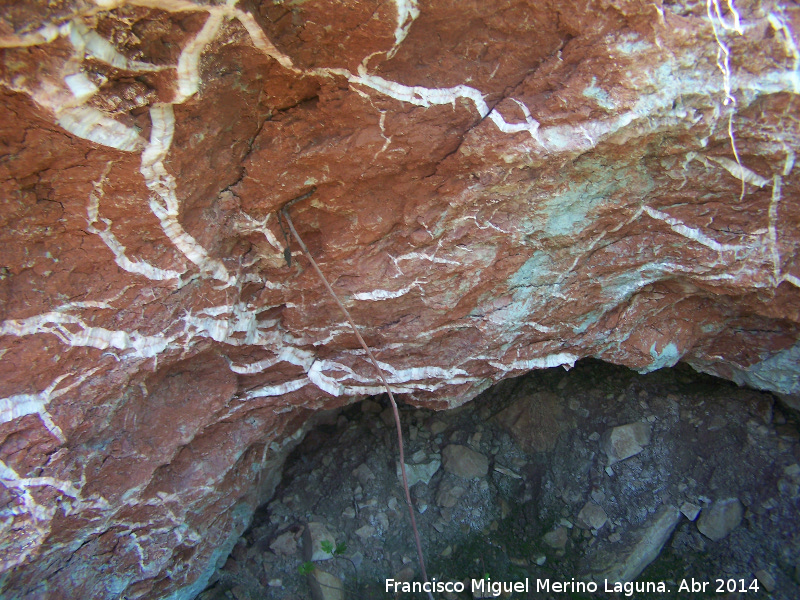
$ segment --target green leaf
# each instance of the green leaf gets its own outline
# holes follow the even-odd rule
[[[344,554],[347,550],[347,548],[346,543],[342,542],[337,544],[333,552],[334,555],[340,555]]]
[[[314,569],[314,565],[311,561],[306,561],[298,566],[298,570],[301,575],[307,575],[311,573]]]
[[[332,555],[334,554],[334,547],[332,542],[328,540],[322,540],[320,544],[321,549],[325,552]]]

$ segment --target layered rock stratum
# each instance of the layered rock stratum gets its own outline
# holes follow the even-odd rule
[[[564,1],[225,2],[190,0],[6,2],[0,11],[0,180],[2,184],[0,291],[0,591],[15,598],[189,598],[198,592],[273,487],[284,455],[318,411],[382,391],[346,322],[294,244],[290,267],[276,212],[294,197],[316,191],[290,208],[293,221],[384,367],[392,387],[409,402],[434,408],[456,407],[502,378],[591,356],[646,372],[683,361],[702,371],[775,392],[795,404],[800,390],[799,172],[794,165],[800,139],[800,10],[793,2],[596,0],[580,6]]]

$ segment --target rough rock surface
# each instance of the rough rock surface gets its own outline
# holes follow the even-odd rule
[[[800,10],[789,1],[737,2],[735,14],[720,2],[518,1],[274,2],[68,0],[53,3],[11,2],[0,8],[0,358],[0,592],[19,598],[44,598],[54,590],[80,598],[187,598],[200,589],[272,487],[287,448],[313,413],[380,390],[351,333],[298,251],[288,267],[275,210],[316,186],[315,195],[291,207],[292,219],[377,354],[396,390],[413,403],[438,408],[460,405],[500,378],[593,356],[648,372],[683,360],[701,370],[797,398],[800,313],[798,119]]]

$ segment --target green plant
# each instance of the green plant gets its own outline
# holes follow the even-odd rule
[[[341,558],[347,560],[352,566],[354,571],[356,590],[359,584],[358,571],[354,561],[350,558],[344,555],[347,550],[347,545],[343,542],[338,543],[334,546],[332,542],[328,540],[322,540],[319,547],[325,552],[331,555],[332,558]],[[298,565],[298,572],[302,575],[310,575],[316,567],[312,561],[306,561]]]
[[[329,554],[333,557],[338,557],[342,555],[347,551],[347,547],[345,543],[339,543],[334,547],[332,542],[328,540],[323,540],[320,544],[321,549],[325,552]]]

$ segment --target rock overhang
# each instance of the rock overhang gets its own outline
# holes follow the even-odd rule
[[[78,540],[99,548],[121,538],[119,588],[142,594],[172,593],[203,578],[214,546],[225,546],[271,479],[267,472],[312,412],[381,391],[346,325],[299,254],[288,267],[274,210],[316,185],[316,196],[292,208],[296,224],[383,363],[391,384],[411,402],[442,408],[463,403],[500,378],[593,356],[645,372],[683,360],[701,370],[783,394],[796,394],[800,269],[797,264],[798,178],[793,162],[798,146],[798,11],[786,4],[737,4],[737,14],[688,5],[595,7],[592,11],[509,2],[499,7],[459,3],[359,5],[341,15],[320,5],[75,3],[40,13],[18,5],[3,15],[4,233],[2,350],[3,478],[16,514],[7,523],[22,536],[6,547],[7,590],[34,590],[43,576],[36,552],[69,565]],[[144,548],[124,507],[155,504],[145,529],[174,532]],[[145,418],[158,397],[193,407],[165,409],[162,420]],[[133,462],[152,466],[121,482],[115,472]],[[92,587],[99,568],[87,557],[83,584]],[[189,379],[197,372],[202,391],[168,385]],[[163,575],[177,564],[187,568],[169,582]],[[237,506],[244,517],[218,516]],[[152,497],[155,481],[172,483]]]

